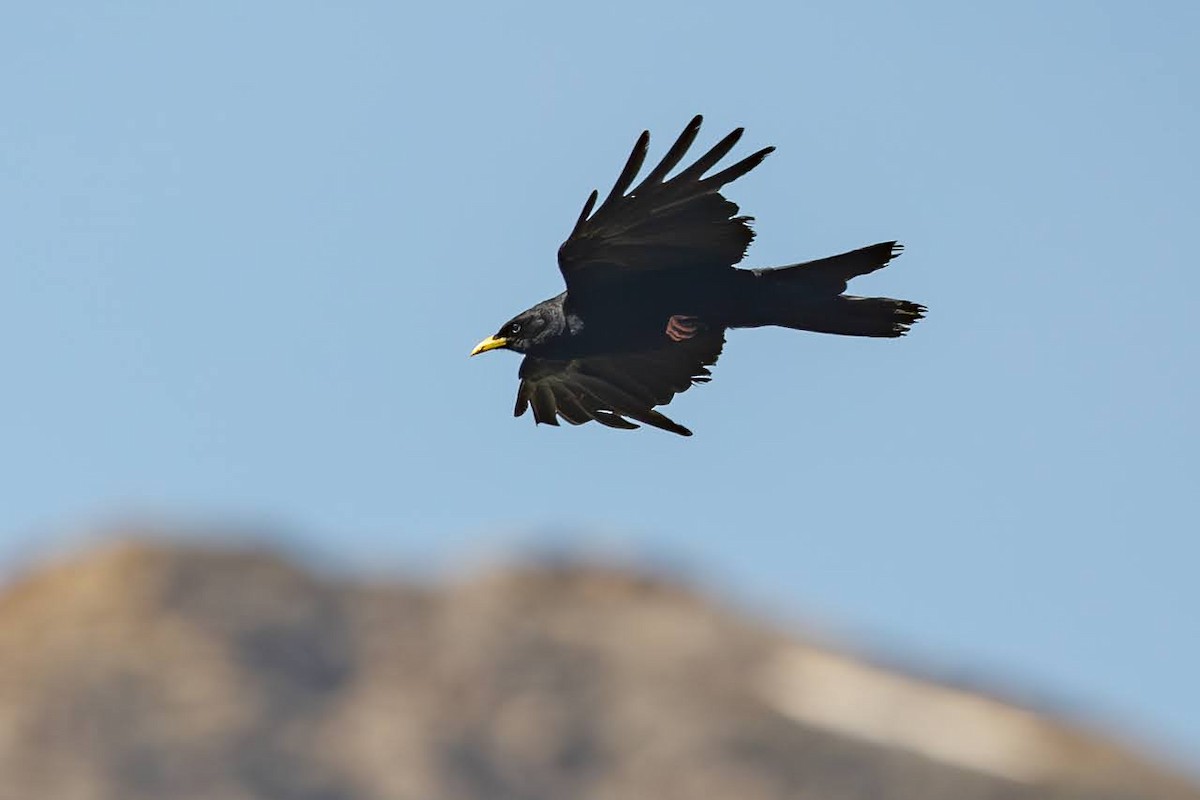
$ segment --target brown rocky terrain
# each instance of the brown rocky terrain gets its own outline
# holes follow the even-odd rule
[[[603,800],[733,798],[740,800],[1022,800],[1035,798],[1200,800],[1200,789],[1161,765],[1092,731],[989,697],[893,671],[758,625],[671,583],[601,567],[536,567],[495,571],[439,586],[353,583],[322,578],[268,553],[129,544],[53,565],[10,583],[0,596],[0,800],[175,800],[277,798],[281,800]]]

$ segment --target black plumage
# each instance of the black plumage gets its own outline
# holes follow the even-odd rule
[[[720,193],[721,188],[756,167],[775,148],[767,147],[705,178],[732,149],[744,132],[739,127],[689,166],[668,178],[694,142],[703,118],[696,116],[659,163],[631,190],[648,152],[649,132],[643,132],[611,191],[597,208],[598,192],[592,192],[567,240],[558,249],[558,263],[568,289],[516,316],[471,353],[503,348],[523,353],[515,415],[532,408],[535,422],[557,425],[560,418],[574,425],[594,420],[610,427],[632,429],[639,422],[683,435],[692,433],[655,410],[695,383],[706,382],[722,348],[726,329],[772,325],[835,334],[878,337],[902,337],[926,310],[912,301],[844,295],[849,279],[884,267],[903,249],[895,242],[885,242],[820,260],[767,269],[736,269],[754,237],[749,216],[740,216],[738,206]]]

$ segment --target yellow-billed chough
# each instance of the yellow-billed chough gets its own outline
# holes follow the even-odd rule
[[[903,248],[893,240],[814,261],[767,269],[735,269],[753,239],[749,216],[738,216],[738,206],[720,194],[721,187],[754,169],[774,148],[769,146],[718,172],[705,176],[736,144],[744,130],[734,130],[694,163],[669,178],[697,136],[703,118],[696,115],[657,166],[631,190],[648,152],[649,132],[643,132],[611,191],[597,209],[598,192],[592,191],[570,235],[558,250],[558,262],[568,290],[517,315],[474,349],[471,355],[503,347],[523,354],[515,413],[518,417],[532,406],[535,422],[557,425],[559,417],[574,425],[593,420],[613,428],[637,429],[632,420],[686,436],[692,433],[654,409],[696,383],[706,382],[723,346],[725,329],[771,325],[834,334],[876,337],[902,337],[927,309],[905,300],[845,295],[848,279],[885,267]]]

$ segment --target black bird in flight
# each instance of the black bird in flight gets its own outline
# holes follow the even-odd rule
[[[894,240],[818,260],[767,269],[735,269],[754,237],[749,216],[738,215],[739,207],[721,194],[721,188],[755,168],[774,148],[768,147],[705,177],[739,140],[744,130],[738,127],[688,167],[668,178],[695,140],[703,119],[696,115],[657,166],[630,190],[647,156],[649,131],[643,132],[611,191],[597,209],[598,192],[592,191],[570,235],[558,250],[558,263],[568,290],[517,315],[474,348],[471,355],[502,348],[524,354],[514,415],[521,416],[531,406],[535,422],[557,425],[559,417],[575,425],[593,420],[614,428],[635,429],[635,421],[685,436],[692,433],[655,409],[696,383],[707,382],[724,343],[725,329],[770,326],[854,336],[899,337],[925,315],[925,306],[903,300],[845,295],[848,280],[884,267],[903,250]]]

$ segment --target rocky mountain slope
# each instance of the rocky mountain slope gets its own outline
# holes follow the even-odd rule
[[[441,586],[351,584],[323,579],[271,554],[133,544],[108,549],[9,583],[0,600],[0,800],[174,800],[277,798],[281,800],[635,800],[810,798],[814,800],[1023,800],[1027,798],[1200,798],[1200,789],[1164,768],[1098,735],[998,700],[891,671],[759,626],[669,583],[606,568],[569,567],[498,571]]]

